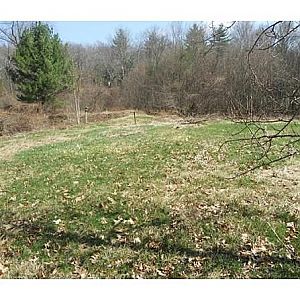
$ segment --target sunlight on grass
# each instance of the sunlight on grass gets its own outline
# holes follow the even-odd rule
[[[131,115],[99,124],[93,124],[71,128],[67,130],[30,133],[1,140],[0,191],[1,226],[0,233],[0,278],[246,278],[299,278],[300,239],[297,230],[299,226],[299,176],[284,180],[263,169],[229,181],[226,176],[238,171],[245,159],[234,145],[229,145],[220,152],[219,147],[240,125],[222,121],[207,122],[206,124],[189,126],[180,125],[176,119],[170,120],[138,114],[136,127]],[[289,161],[290,174],[298,174],[299,161]],[[278,164],[275,170],[281,175],[282,164]]]

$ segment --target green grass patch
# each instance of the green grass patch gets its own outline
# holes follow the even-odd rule
[[[173,121],[145,115],[137,115],[137,125],[133,124],[132,115],[98,124],[92,124],[64,130],[50,130],[0,139],[1,162],[0,167],[0,210],[1,214],[0,241],[0,278],[287,278],[299,278],[299,265],[300,245],[298,233],[299,224],[299,213],[298,182],[276,181],[271,174],[259,169],[242,177],[228,178],[243,169],[253,155],[250,148],[244,153],[237,145],[229,144],[219,150],[220,144],[241,128],[241,124],[234,124],[227,121],[211,121],[201,125],[178,125]],[[299,165],[296,160],[288,163],[291,172]],[[284,167],[282,162],[277,165],[277,171]]]

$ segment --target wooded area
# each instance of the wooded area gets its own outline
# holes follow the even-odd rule
[[[133,40],[126,29],[118,29],[110,42],[91,45],[67,44],[67,51],[73,63],[73,86],[56,95],[51,102],[53,108],[71,107],[75,110],[74,93],[79,100],[81,109],[88,106],[90,111],[126,108],[139,109],[149,112],[170,111],[187,116],[210,114],[215,113],[242,117],[265,116],[274,117],[299,113],[300,44],[297,31],[299,22],[282,21],[269,24],[250,22],[234,22],[228,26],[205,22],[195,24],[189,27],[180,22],[172,22],[168,31],[157,28],[148,29],[139,40]],[[16,48],[26,28],[37,26],[36,22],[7,22],[0,24],[0,39],[4,42],[1,47],[1,59],[0,104],[2,108],[8,107],[16,97],[23,99],[18,88],[7,70],[11,69]]]

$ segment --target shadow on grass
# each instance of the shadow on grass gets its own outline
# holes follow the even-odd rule
[[[57,232],[55,227],[41,224],[30,223],[23,220],[16,223],[8,229],[4,228],[0,228],[0,235],[15,238],[19,240],[31,238],[35,241],[46,242],[50,241],[63,247],[71,243],[81,245],[83,244],[90,247],[107,246],[117,249],[126,247],[136,251],[152,252],[160,254],[171,254],[181,256],[183,265],[191,259],[199,258],[205,260],[209,266],[205,271],[204,269],[201,277],[206,278],[211,271],[222,268],[225,269],[237,264],[241,267],[250,262],[254,263],[262,270],[258,270],[263,278],[300,278],[300,259],[290,259],[286,257],[282,257],[275,254],[273,255],[255,256],[243,255],[233,250],[227,249],[221,246],[216,246],[200,251],[199,250],[184,246],[177,242],[172,240],[172,235],[169,235],[167,239],[163,239],[158,248],[154,249],[148,247],[149,239],[142,240],[140,244],[136,244],[132,242],[120,243],[111,243],[116,236],[115,227],[105,232],[105,238],[93,233],[61,232]],[[252,277],[256,277],[255,272]]]

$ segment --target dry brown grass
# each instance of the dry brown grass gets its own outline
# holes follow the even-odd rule
[[[58,142],[62,142],[68,140],[70,140],[70,137],[60,136],[49,136],[51,137],[47,137],[41,138],[37,140],[29,140],[25,138],[16,140],[4,145],[0,148],[1,149],[0,156],[0,160],[8,160],[12,158],[16,154],[22,151],[41,146],[48,144],[53,144]]]

